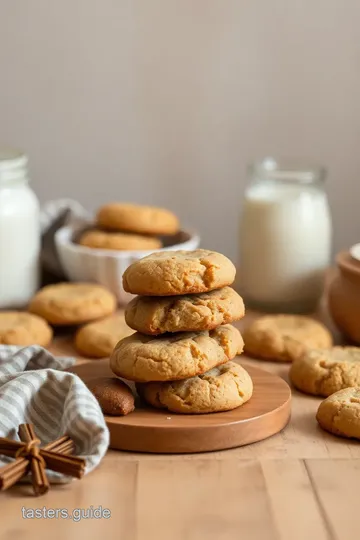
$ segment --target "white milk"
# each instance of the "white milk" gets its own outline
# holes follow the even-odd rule
[[[330,262],[331,250],[331,222],[330,213],[325,192],[318,186],[298,183],[267,180],[253,183],[245,195],[240,234],[240,254],[239,287],[247,301],[258,307],[281,311],[306,311],[314,308],[323,291],[324,273]]]
[[[0,308],[20,308],[25,306],[36,291],[39,285],[39,263],[40,241],[39,202],[27,183],[26,157],[15,152],[0,153]]]

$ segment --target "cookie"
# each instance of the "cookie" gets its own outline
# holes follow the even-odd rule
[[[126,203],[110,203],[101,207],[98,212],[96,220],[99,227],[109,230],[122,231],[126,231],[143,234],[162,235],[171,235],[179,232],[179,220],[173,213],[166,209],[149,206],[138,205]]]
[[[153,296],[159,296],[180,295],[206,292],[232,284],[235,278],[236,270],[232,262],[222,254],[200,249],[193,251],[169,251],[155,253],[135,262],[127,268],[123,276],[123,286],[126,292],[134,294]]]
[[[94,249],[113,250],[152,250],[162,248],[162,242],[157,238],[117,232],[107,232],[96,230],[91,230],[83,233],[78,242],[81,246],[89,247]]]
[[[290,380],[295,387],[305,393],[327,397],[333,393],[345,388],[360,386],[360,348],[354,347],[335,347],[331,349],[309,350],[303,356],[296,360],[291,367],[290,374]]]
[[[153,382],[137,385],[137,389],[140,396],[151,405],[157,408],[164,408],[172,412],[190,414],[211,413],[232,410],[242,405],[252,397],[253,386],[251,378],[245,369],[235,362],[228,362],[210,370],[203,374],[184,380],[172,382]]]
[[[107,415],[120,416],[126,415],[133,411],[135,407],[133,394],[129,387],[122,381],[114,377],[102,377],[98,378],[90,379],[86,384],[98,401],[103,413]]]
[[[344,437],[360,439],[360,388],[345,388],[333,394],[323,401],[320,405],[317,412],[316,419],[322,428],[336,435]]]
[[[162,381],[178,380],[201,374],[216,366],[224,363],[233,358],[242,351],[243,341],[239,331],[231,325],[225,325],[212,330],[199,333],[179,333],[155,338],[136,333],[120,341],[114,350],[110,358],[110,367],[115,374],[124,378],[137,382]]]
[[[80,353],[88,357],[101,358],[109,356],[120,339],[124,338],[133,333],[126,323],[123,313],[117,313],[95,322],[89,323],[79,329],[75,335],[75,347]]]
[[[38,315],[47,320],[50,324],[59,325],[63,325],[80,324],[103,317],[110,314],[116,310],[116,299],[113,294],[103,287],[99,285],[87,283],[60,283],[58,284],[45,286],[34,296],[29,305],[29,311]]]
[[[242,298],[229,286],[209,292],[187,296],[153,297],[137,296],[128,305],[125,312],[126,323],[133,329],[148,335],[157,335],[169,332],[198,331],[214,329],[218,326],[232,322],[243,317],[245,312],[244,304]]]
[[[243,335],[245,344],[245,350],[247,354],[261,359],[285,362],[291,362],[300,357],[306,350],[314,348],[330,348],[332,344],[332,338],[330,333],[324,325],[311,318],[298,315],[270,315],[261,317],[246,328]]]
[[[27,346],[36,344],[45,347],[50,343],[53,333],[51,328],[44,319],[32,314],[24,312],[4,311],[0,313],[0,344],[7,345]]]

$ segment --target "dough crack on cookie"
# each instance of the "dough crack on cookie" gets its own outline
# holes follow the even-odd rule
[[[205,272],[203,275],[203,281],[206,287],[211,287],[211,285],[215,278],[214,274],[215,270],[219,270],[220,269],[219,265],[212,264],[208,261],[204,259],[200,259],[200,264],[205,267]]]
[[[120,341],[113,351],[110,360],[110,366],[113,372],[117,375],[136,382],[163,381],[185,379],[204,372],[235,357],[238,352],[242,350],[243,340],[238,330],[230,325],[225,325],[213,330],[196,333],[182,333],[154,338],[137,333]]]

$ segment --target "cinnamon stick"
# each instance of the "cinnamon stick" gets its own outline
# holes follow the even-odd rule
[[[27,473],[30,466],[27,458],[19,457],[8,465],[0,469],[0,491],[4,490],[16,483]],[[42,448],[64,454],[70,454],[75,450],[75,445],[69,436],[66,435],[56,440],[49,443]],[[0,453],[10,457],[15,457],[15,453],[14,450],[5,450],[3,446],[10,446],[2,443],[8,440],[0,438]],[[15,443],[16,450],[24,444],[16,441],[10,441]]]
[[[54,471],[67,475],[72,476],[77,478],[81,478],[84,474],[85,470],[85,460],[77,457],[65,455],[57,455],[56,453],[48,451],[43,449],[41,451],[41,455],[44,459],[47,467]]]
[[[72,439],[67,435],[65,435],[49,443],[42,448],[51,451],[60,451],[58,450],[63,444],[67,443],[66,444],[70,442],[73,443]]]
[[[28,444],[27,448],[31,449],[30,445],[32,444],[33,456],[30,461],[31,475],[34,491],[37,496],[45,493],[49,490],[49,482],[45,470],[45,464],[43,458],[41,458],[38,445],[40,442],[36,437],[34,429],[32,424],[21,424],[19,427],[18,434],[21,440]]]
[[[81,458],[70,456],[68,455],[75,451],[75,444],[69,436],[65,435],[56,440],[35,451],[36,456],[40,456],[41,459],[34,457],[33,452],[29,452],[32,456],[17,457],[12,463],[0,469],[0,490],[4,490],[13,485],[18,481],[32,469],[31,463],[36,461],[41,464],[43,459],[44,472],[45,474],[45,466],[63,474],[81,478],[85,470],[85,460]],[[23,442],[13,441],[4,438],[0,438],[0,453],[11,457],[15,457],[17,452],[29,450],[26,446],[30,442],[34,445],[34,440],[39,442],[36,438],[32,425],[30,428],[21,426],[19,429],[19,436],[23,439],[27,439]],[[36,494],[40,494],[46,492],[42,483],[40,487],[37,482],[36,486]],[[44,479],[37,477],[35,480],[40,483]],[[68,456],[66,459],[61,456]],[[31,436],[31,441],[28,441]]]
[[[23,443],[4,438],[0,438],[0,452],[1,454],[3,450],[13,451],[14,455],[17,450],[23,446]]]

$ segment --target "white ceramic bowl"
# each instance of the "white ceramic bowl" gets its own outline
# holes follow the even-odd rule
[[[131,294],[125,292],[122,285],[122,275],[129,265],[138,260],[155,251],[184,250],[193,250],[198,248],[200,243],[200,239],[198,235],[187,231],[181,231],[171,239],[174,243],[158,250],[142,251],[120,251],[95,249],[79,245],[74,240],[79,233],[79,229],[75,229],[67,226],[59,229],[55,235],[55,243],[62,268],[67,277],[70,281],[93,282],[99,283],[107,288],[115,294],[120,304],[124,305],[132,298]]]
[[[360,261],[360,243],[353,245],[350,249],[350,253],[352,257],[358,261]]]

